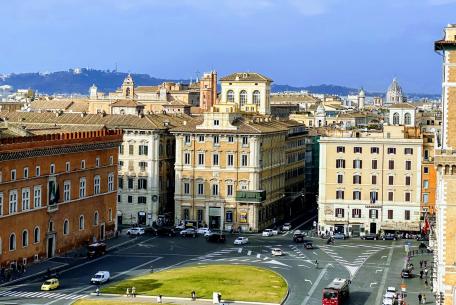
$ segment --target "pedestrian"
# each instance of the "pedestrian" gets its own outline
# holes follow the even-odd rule
[[[134,299],[136,296],[136,288],[133,286],[131,290],[132,296]]]
[[[423,272],[424,274],[423,270],[420,270],[420,279],[424,278],[423,277]]]
[[[428,270],[429,269],[425,268],[424,272],[425,274],[426,279],[428,276]]]
[[[318,268],[318,260],[315,260],[315,264],[317,270]]]
[[[427,260],[425,260],[424,263],[425,269],[427,266]]]
[[[196,292],[193,290],[191,293],[192,301],[195,301],[196,299]]]
[[[425,282],[425,287],[428,288],[428,282],[426,277]]]
[[[420,268],[424,267],[423,266],[423,260],[420,260],[419,265],[420,263]]]
[[[96,295],[99,296],[100,294],[99,288],[97,285],[96,291]]]
[[[126,291],[126,296],[129,297],[130,297],[130,288],[127,288]]]
[[[424,293],[423,292],[422,299],[422,304],[426,304],[426,297]]]
[[[421,304],[422,300],[422,296],[421,292],[418,296],[418,300],[420,302],[417,304]]]

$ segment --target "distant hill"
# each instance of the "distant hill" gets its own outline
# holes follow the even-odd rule
[[[122,83],[128,73],[106,70],[84,69],[69,69],[71,70],[48,73],[25,73],[0,75],[0,86],[5,85],[10,85],[15,89],[26,89],[30,88],[40,93],[53,94],[80,94],[87,95],[90,86],[95,83],[99,91],[106,92],[115,91]],[[287,85],[273,84],[271,88],[272,92],[295,91],[308,91],[312,93],[346,96],[350,94],[357,94],[359,89],[335,85],[326,84],[303,87],[298,87]],[[168,79],[156,78],[146,74],[139,74],[131,73],[136,85],[158,85],[166,81],[189,83],[189,79]],[[426,94],[407,94],[411,99],[420,97],[429,98],[438,98],[438,95]],[[365,92],[369,96],[381,96],[385,93]]]

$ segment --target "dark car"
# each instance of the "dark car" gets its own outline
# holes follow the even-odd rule
[[[412,269],[410,268],[404,268],[406,269],[402,269],[401,274],[401,278],[411,278],[413,276],[412,273]]]
[[[296,243],[300,243],[304,242],[304,235],[300,233],[296,234],[294,234],[293,239],[294,242]]]
[[[210,233],[207,237],[206,235],[206,240],[209,242],[215,242],[224,243],[226,240],[226,238],[224,234],[220,233]]]
[[[94,243],[89,245],[88,248],[88,257],[91,258],[92,258],[104,255],[106,252],[106,245],[105,243],[97,242],[99,243]]]
[[[156,227],[154,228],[149,229],[151,230],[146,229],[146,233],[150,233],[156,236],[167,236],[172,237],[177,235],[177,234],[176,230],[172,227]]]
[[[383,235],[382,238],[384,240],[398,240],[399,238],[400,237],[396,234],[392,233],[387,233]]]
[[[365,235],[361,237],[361,239],[366,240],[376,240],[378,239],[378,235],[374,233],[369,233],[365,234]]]

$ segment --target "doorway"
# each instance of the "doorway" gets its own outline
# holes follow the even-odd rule
[[[47,256],[48,258],[52,258],[55,254],[55,236],[51,235],[53,236],[49,236],[47,240]]]
[[[220,229],[220,216],[209,216],[209,228],[212,229]]]
[[[370,233],[376,234],[376,224],[377,223],[374,222],[370,223]]]
[[[100,240],[105,240],[105,225],[104,223],[100,225]]]

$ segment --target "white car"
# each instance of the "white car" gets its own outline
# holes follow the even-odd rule
[[[274,248],[271,250],[271,254],[274,256],[281,256],[283,255],[283,251],[279,248]]]
[[[110,278],[110,274],[109,271],[98,271],[91,279],[91,284],[95,284],[100,285],[100,284],[108,282]]]
[[[302,234],[301,230],[296,230],[292,233],[295,235]]]
[[[285,231],[290,231],[291,229],[291,224],[289,223],[284,223],[283,227],[282,225],[282,230]]]
[[[267,237],[273,236],[273,232],[272,229],[266,229],[262,232],[262,236]]]
[[[205,235],[211,232],[209,228],[204,228],[204,227],[202,228],[198,228],[197,230],[197,234],[200,234]]]
[[[247,244],[248,242],[248,238],[246,237],[239,237],[235,239],[234,244],[234,245],[238,245]]]
[[[280,232],[280,230],[278,229],[272,229],[272,234],[274,235],[278,235]]]
[[[395,304],[393,299],[388,298],[384,298],[382,302],[382,305],[393,305]]]
[[[386,293],[391,293],[395,299],[397,296],[397,291],[395,287],[390,286],[390,287],[387,288]]]
[[[145,233],[145,232],[144,228],[138,227],[132,227],[134,228],[129,228],[127,231],[127,235],[131,235],[135,236],[144,235]]]

